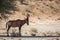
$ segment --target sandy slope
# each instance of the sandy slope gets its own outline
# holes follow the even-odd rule
[[[31,28],[35,28],[37,31],[36,36],[46,36],[50,35],[55,36],[60,36],[60,3],[59,5],[60,1],[58,0],[59,1],[53,0],[54,1],[44,0],[42,1],[38,0],[40,1],[35,0],[31,1],[33,0],[28,0],[30,1],[26,0],[25,3],[29,4],[28,5],[20,4],[17,0],[16,4],[17,2],[17,8],[20,10],[16,12],[15,10],[15,13],[8,18],[8,20],[2,20],[0,23],[0,34],[6,34],[6,22],[10,20],[22,19],[22,20],[26,18],[26,14],[29,13],[30,15],[29,21],[30,25],[28,27],[26,24],[23,26],[21,31],[23,32],[21,32],[23,36],[24,35],[27,36],[31,36],[30,28],[31,30]],[[18,28],[11,28],[10,31],[11,34],[13,29],[14,30],[17,32],[18,32]],[[57,2],[59,3],[56,3]],[[29,11],[26,11],[27,10]]]

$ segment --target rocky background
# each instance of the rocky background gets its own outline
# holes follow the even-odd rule
[[[24,0],[24,3],[23,1],[24,4],[22,4],[18,1],[14,2],[16,3],[16,7],[20,10],[16,11],[10,11],[14,13],[11,15],[7,15],[9,16],[8,19],[4,19],[0,20],[0,35],[6,35],[7,30],[6,26],[6,22],[8,22],[10,20],[15,20],[19,19],[24,20],[26,17],[27,12],[29,15],[30,13],[29,22],[29,26],[26,25],[26,24],[22,26],[22,31],[21,29],[22,33],[21,31],[23,37],[24,36],[34,36],[32,35],[39,36],[60,36],[60,0]],[[14,28],[12,28],[9,30],[10,36],[13,32],[15,33],[13,34],[18,33],[18,27]]]

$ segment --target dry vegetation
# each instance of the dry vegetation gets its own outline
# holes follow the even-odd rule
[[[2,37],[4,38],[0,38],[0,40],[60,40],[60,38],[56,38],[58,37],[54,38],[12,38],[14,37],[10,38],[6,38]]]
[[[28,13],[30,14],[30,17],[29,20],[30,22],[29,23],[31,24],[29,26],[25,25],[22,27],[22,32],[21,32],[23,36],[25,35],[25,36],[30,36],[36,34],[36,36],[60,36],[60,31],[59,30],[60,30],[60,0],[25,0],[24,3],[28,4],[29,5],[21,4],[18,1],[16,2],[17,7],[19,9],[19,11],[16,11],[14,12],[15,14],[11,15],[7,20],[4,20],[5,19],[1,20],[1,22],[0,22],[0,34],[4,34],[4,33],[6,34],[6,27],[5,27],[6,26],[6,23],[9,20],[23,19],[26,18],[26,15]],[[10,34],[12,33],[12,34],[15,34],[14,32],[12,33],[12,30],[13,28],[10,29]],[[18,28],[16,28],[16,31],[18,31]],[[56,39],[56,40],[59,40],[59,39]],[[18,35],[17,33],[16,34]],[[36,27],[34,28],[34,27]],[[33,28],[31,29],[31,28]],[[35,29],[35,28],[37,28]],[[53,31],[51,32],[51,31]],[[35,33],[33,34],[33,33]],[[31,31],[31,32],[30,32]],[[5,40],[5,39],[4,39]],[[19,39],[20,40],[20,39]]]

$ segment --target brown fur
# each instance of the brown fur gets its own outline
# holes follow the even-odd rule
[[[28,26],[29,24],[29,14],[27,14],[27,18],[23,20],[18,19],[16,20],[11,20],[6,23],[6,28],[9,28],[7,30],[7,34],[9,37],[9,29],[12,27],[19,27],[19,33],[21,37],[21,28],[26,22]]]

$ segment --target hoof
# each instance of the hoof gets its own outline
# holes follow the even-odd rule
[[[7,36],[9,36],[8,34]]]
[[[21,36],[20,34],[19,36]]]
[[[21,34],[18,35],[21,36]]]

